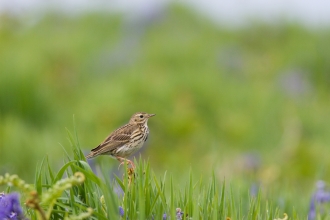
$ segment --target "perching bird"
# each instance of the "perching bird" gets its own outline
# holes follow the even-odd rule
[[[142,112],[138,112],[133,114],[128,124],[126,124],[114,131],[99,145],[90,152],[86,157],[87,159],[95,157],[101,155],[109,155],[116,158],[122,164],[126,161],[131,165],[134,170],[135,166],[134,163],[126,158],[142,147],[148,138],[149,130],[147,123],[149,118],[156,115]]]

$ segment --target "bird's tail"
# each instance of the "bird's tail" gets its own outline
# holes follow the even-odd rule
[[[88,159],[93,158],[95,156],[94,153],[95,152],[90,152],[89,154],[85,156],[87,160]]]

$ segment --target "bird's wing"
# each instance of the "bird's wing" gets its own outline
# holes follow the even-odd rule
[[[94,156],[100,155],[107,152],[111,151],[111,150],[116,148],[122,146],[130,141],[130,137],[134,130],[138,129],[139,128],[135,125],[128,124],[119,128],[113,132],[99,145],[96,148],[92,149],[93,155]]]

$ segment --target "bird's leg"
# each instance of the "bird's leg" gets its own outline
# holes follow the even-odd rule
[[[118,167],[118,170],[123,163],[124,165],[124,163],[126,160],[124,158],[120,157],[116,157],[116,158],[120,163]]]
[[[133,162],[125,158],[120,157],[116,157],[117,159],[120,163],[119,167],[117,168],[119,169],[121,165],[125,163],[126,162],[131,165],[131,168],[127,168],[128,178],[128,184],[130,185],[132,181],[132,178],[135,177],[135,171],[134,173],[135,167],[135,166]]]
[[[135,169],[135,165],[131,160],[127,160],[127,161],[131,166],[133,170]]]
[[[126,161],[128,165],[129,164],[130,164],[134,171],[135,167],[135,166],[133,162],[132,161],[125,158],[120,157],[116,157],[119,162],[121,162],[118,168],[119,169],[121,165],[125,163]]]

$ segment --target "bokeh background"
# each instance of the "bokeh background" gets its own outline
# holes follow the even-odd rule
[[[153,171],[161,176],[166,171],[175,177],[178,182],[185,182],[190,168],[196,178],[208,179],[213,170],[218,178],[239,186],[244,185],[251,189],[250,193],[259,188],[265,192],[277,196],[274,203],[282,204],[285,198],[291,200],[298,210],[306,211],[317,180],[330,181],[330,95],[330,4],[323,1],[247,1],[172,1],[37,1],[2,1],[0,8],[0,173],[15,173],[28,180],[33,181],[36,166],[47,155],[53,167],[61,167],[65,151],[70,149],[66,128],[71,131],[76,127],[81,147],[87,152],[101,142],[112,130],[125,123],[134,112],[141,111],[158,114],[149,121],[150,137],[146,147],[135,156],[149,159]],[[93,161],[96,165],[106,160],[118,173],[116,161],[103,156]]]

